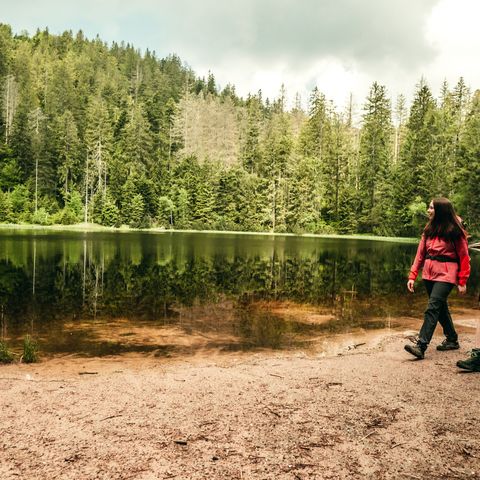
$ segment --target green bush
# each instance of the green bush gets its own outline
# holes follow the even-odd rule
[[[12,206],[10,196],[8,192],[4,192],[0,190],[0,222],[12,222],[13,220]]]
[[[30,194],[27,187],[24,185],[17,185],[10,193],[11,208],[13,212],[19,214],[19,213],[29,211],[31,207]]]
[[[169,198],[165,196],[161,196],[158,200],[157,213],[157,217],[159,224],[167,228],[171,226],[171,219],[173,218],[173,214],[175,207],[173,201]]]
[[[40,207],[32,216],[32,223],[36,224],[45,225],[51,225],[52,223],[52,219],[50,214],[48,213],[44,207]]]
[[[76,224],[80,221],[74,211],[68,205],[61,210],[53,215],[52,215],[51,219],[52,223],[66,225]]]

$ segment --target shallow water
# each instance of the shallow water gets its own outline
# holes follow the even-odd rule
[[[421,318],[426,298],[420,284],[414,297],[405,290],[406,277],[416,249],[414,244],[355,239],[203,233],[174,233],[106,232],[84,233],[72,232],[1,230],[0,235],[0,313],[2,337],[18,351],[24,336],[29,333],[38,341],[42,354],[67,353],[96,356],[132,352],[143,352],[158,356],[191,355],[199,352],[297,348],[305,349],[344,334],[405,327],[405,319]],[[454,307],[475,307],[479,281],[479,256],[472,253],[472,274],[469,284],[469,295],[462,298],[453,293],[450,302]]]

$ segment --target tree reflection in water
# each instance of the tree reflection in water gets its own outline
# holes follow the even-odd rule
[[[1,231],[0,236],[0,303],[2,336],[17,346],[24,333],[30,333],[40,340],[41,351],[100,355],[130,352],[150,352],[160,356],[187,354],[211,349],[232,350],[259,348],[304,348],[314,338],[333,334],[395,326],[395,317],[421,315],[424,299],[421,295],[407,296],[404,283],[416,246],[412,244],[361,240],[283,236],[183,233],[68,233]],[[474,291],[478,283],[478,261],[474,258],[470,291]],[[464,299],[453,296],[452,302],[474,306],[473,295]]]

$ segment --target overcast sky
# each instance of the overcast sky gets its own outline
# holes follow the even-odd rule
[[[480,0],[134,0],[0,0],[0,22],[10,24],[15,34],[27,30],[31,34],[46,27],[53,33],[82,30],[88,38],[98,35],[106,42],[125,41],[144,51],[148,48],[160,57],[175,53],[199,75],[206,75],[210,69],[222,87],[232,82],[242,96],[262,90],[264,97],[274,98],[278,96],[281,84],[285,84],[289,98],[293,98],[298,91],[305,100],[315,85],[340,107],[344,106],[352,91],[356,105],[361,106],[372,82],[377,81],[386,86],[394,102],[399,93],[405,94],[409,100],[422,75],[437,96],[444,79],[453,86],[461,75],[472,89],[480,88],[480,36],[477,25],[480,18]]]

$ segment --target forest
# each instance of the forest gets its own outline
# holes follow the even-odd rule
[[[293,108],[287,109],[287,92],[282,88],[275,99],[264,98],[261,91],[239,98],[232,83],[220,88],[213,73],[203,79],[175,54],[159,59],[153,51],[142,52],[130,44],[108,43],[66,30],[61,36],[38,30],[35,35],[15,34],[7,24],[0,25],[0,223],[65,224],[92,222],[108,226],[128,225],[133,228],[149,228],[310,233],[368,233],[384,236],[415,236],[426,220],[426,207],[432,196],[446,196],[452,200],[471,233],[480,233],[480,92],[467,85],[462,77],[452,86],[444,82],[440,92],[433,92],[424,78],[408,88],[415,92],[409,105],[402,94],[392,101],[386,87],[375,81],[356,112],[352,101],[341,111],[317,87],[312,90],[306,110],[297,94]]]

